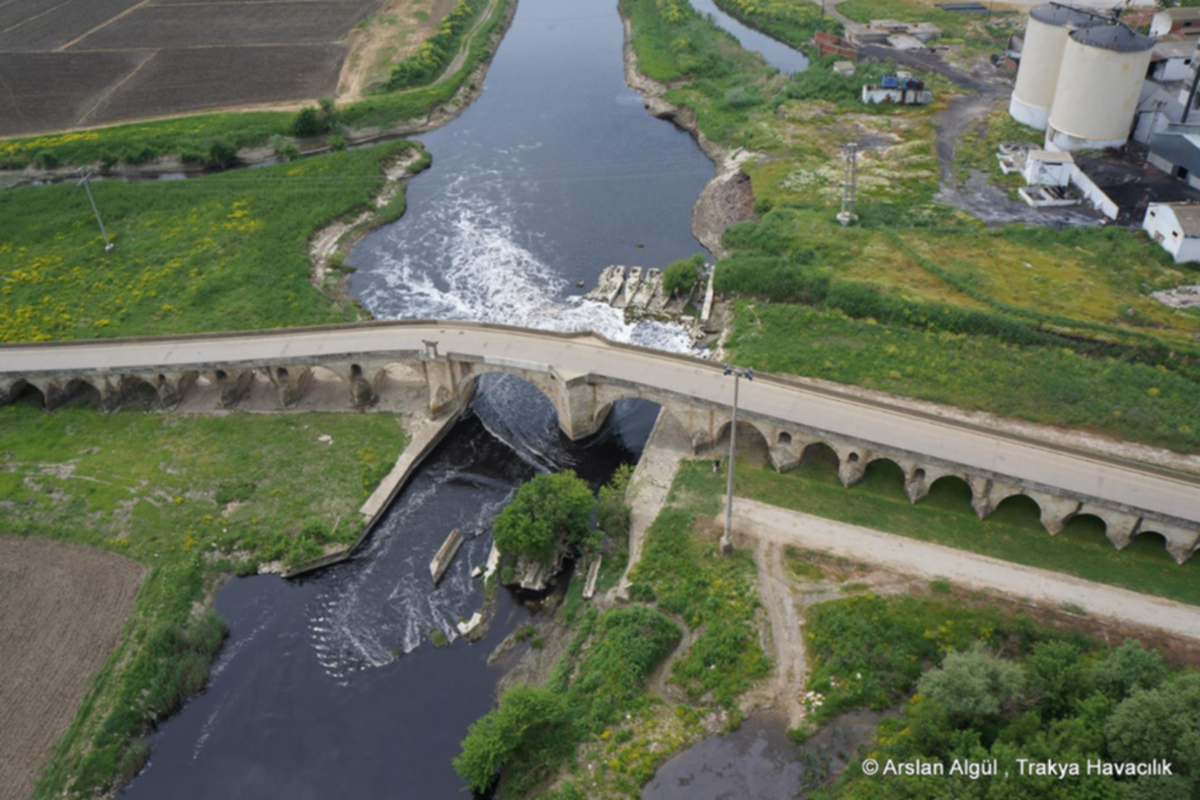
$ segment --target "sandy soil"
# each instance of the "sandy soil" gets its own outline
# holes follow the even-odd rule
[[[435,30],[437,26],[454,5],[455,0],[390,0],[370,18],[365,26],[352,32],[348,40],[352,50],[343,65],[338,85],[338,101],[352,102],[363,98],[371,86],[387,79],[392,66],[415,51]]]
[[[55,542],[15,537],[0,537],[0,705],[5,722],[0,725],[0,800],[15,800],[29,796],[36,772],[73,719],[88,685],[114,648],[145,573],[141,564],[121,556]]]

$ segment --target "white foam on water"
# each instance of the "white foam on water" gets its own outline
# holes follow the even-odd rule
[[[516,240],[511,206],[494,171],[482,172],[469,178],[461,174],[433,203],[410,214],[388,230],[385,248],[374,249],[369,273],[378,280],[362,291],[361,300],[375,317],[383,319],[463,319],[566,332],[591,331],[613,340],[676,352],[690,352],[695,349],[689,334],[679,325],[654,321],[625,322],[624,311],[568,294],[568,281]],[[439,263],[431,263],[430,253],[436,254]]]

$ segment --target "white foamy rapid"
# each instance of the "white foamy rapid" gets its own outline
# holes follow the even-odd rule
[[[361,289],[360,299],[377,319],[464,319],[567,332],[592,331],[613,340],[675,352],[692,352],[695,348],[687,332],[679,325],[651,321],[627,322],[621,310],[568,294],[569,282],[517,241],[511,209],[497,172],[479,169],[478,174],[457,176],[429,206],[414,211],[386,233],[386,246],[371,249],[371,285]]]

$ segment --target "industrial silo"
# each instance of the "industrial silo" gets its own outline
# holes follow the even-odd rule
[[[1108,24],[1074,31],[1069,36],[1064,52],[1046,133],[1046,148],[1064,151],[1118,147],[1127,143],[1155,42],[1152,38],[1138,34],[1119,24]]]
[[[1045,130],[1053,101],[1063,55],[1069,34],[1073,31],[1089,27],[1104,22],[1097,15],[1062,6],[1048,5],[1032,9],[1028,21],[1015,85],[1010,104],[1010,115],[1017,121],[1040,130]]]

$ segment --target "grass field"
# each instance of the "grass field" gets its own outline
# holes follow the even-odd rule
[[[7,221],[0,233],[0,342],[31,341],[246,329],[352,321],[359,313],[349,303],[335,307],[311,282],[307,239],[321,224],[368,207],[370,197],[383,184],[382,163],[411,146],[406,141],[392,143],[253,170],[230,172],[184,181],[139,183],[95,182],[92,189],[117,251],[107,254],[86,197],[71,184],[21,188],[0,193],[0,215]]]
[[[672,85],[668,98],[693,110],[704,135],[731,148],[745,147],[763,155],[747,165],[761,219],[726,230],[723,244],[734,253],[717,266],[716,288],[726,297],[758,300],[738,305],[729,351],[740,362],[771,371],[808,375],[1049,424],[1067,425],[1189,452],[1200,448],[1193,410],[1200,398],[1200,310],[1171,310],[1150,296],[1153,291],[1198,281],[1200,270],[1176,264],[1142,234],[1116,228],[1060,231],[1015,225],[992,229],[937,200],[940,165],[931,144],[939,106],[954,91],[944,78],[925,75],[939,102],[932,107],[894,109],[862,106],[855,98],[859,87],[889,68],[863,64],[861,74],[849,80],[831,72],[831,59],[813,61],[808,70],[785,80],[706,24],[667,2],[623,0],[622,9],[632,17],[640,69]],[[982,53],[1003,40],[1016,17],[982,18],[945,13],[922,0],[849,0],[838,8],[858,18],[929,19]],[[843,166],[842,146],[848,141],[860,142],[858,225],[846,228],[836,223]],[[957,170],[990,166],[988,153],[1000,139],[1026,138],[996,113],[987,131],[958,152]]]
[[[126,412],[102,417],[89,408],[70,407],[48,414],[22,403],[0,409],[0,501],[6,534],[27,535],[76,543],[129,556],[151,567],[120,642],[94,683],[38,783],[37,797],[59,796],[67,787],[88,796],[134,774],[147,753],[140,738],[150,723],[173,710],[204,683],[208,661],[223,637],[220,619],[193,613],[219,579],[233,571],[253,570],[260,561],[302,562],[321,554],[325,545],[351,543],[362,526],[357,510],[409,441],[398,416],[383,414],[228,415],[212,418]]]

